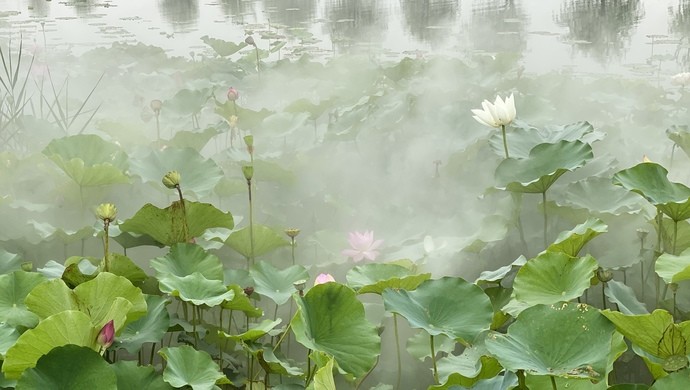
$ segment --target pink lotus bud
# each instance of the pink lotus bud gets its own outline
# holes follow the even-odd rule
[[[234,87],[230,87],[228,90],[227,95],[228,100],[231,101],[236,101],[239,97],[239,93]]]
[[[115,321],[111,320],[105,324],[99,333],[97,337],[97,343],[102,346],[103,349],[106,349],[112,345],[114,341],[115,328],[114,327],[114,322]]]
[[[327,273],[321,273],[316,277],[314,285],[316,286],[317,285],[326,283],[331,282],[335,282],[335,280],[333,276]]]

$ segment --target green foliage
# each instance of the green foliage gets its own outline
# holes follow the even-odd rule
[[[195,390],[213,389],[215,384],[229,384],[230,382],[223,374],[218,371],[217,367],[213,362],[210,356],[205,352],[196,350],[190,346],[182,346],[178,347],[170,347],[162,348],[158,353],[168,362],[163,373],[163,380],[176,388],[188,386]]]

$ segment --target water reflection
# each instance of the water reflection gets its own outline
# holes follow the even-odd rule
[[[175,32],[184,30],[188,27],[192,27],[197,24],[199,16],[199,5],[198,0],[162,0],[158,2],[160,13],[164,20],[170,24]]]
[[[314,21],[316,10],[316,0],[270,0],[266,2],[266,8],[270,22],[282,24],[291,27],[306,27]]]
[[[386,24],[388,15],[377,7],[377,2],[373,2],[360,0],[334,0],[327,3],[325,8],[327,18],[332,21],[331,29],[332,39],[336,46],[347,46],[353,42],[370,42],[373,37],[379,36],[379,28],[377,28],[377,23]]]
[[[670,12],[672,16],[669,23],[669,29],[671,32],[687,39],[690,35],[690,0],[679,0],[677,8],[670,8]]]
[[[457,0],[401,0],[401,6],[408,33],[422,41],[430,43],[432,47],[441,42],[447,40],[448,31],[447,27],[456,19],[459,11],[459,6]]]
[[[634,28],[644,16],[644,10],[639,0],[571,0],[563,3],[555,20],[560,25],[569,29],[566,39],[571,42],[578,51],[595,58],[602,63],[608,63],[614,58],[618,59],[624,54],[624,50]]]
[[[491,52],[521,52],[526,46],[524,27],[528,18],[521,9],[519,2],[512,0],[483,0],[472,3],[472,16],[469,31],[469,44],[475,49]]]

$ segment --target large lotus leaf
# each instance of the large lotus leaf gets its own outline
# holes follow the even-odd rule
[[[235,335],[231,335],[219,330],[218,334],[223,338],[236,341],[249,342],[255,341],[267,334],[283,321],[280,318],[274,321],[267,319],[260,323],[250,327],[247,331],[240,334]]]
[[[87,347],[72,345],[66,345],[54,349],[39,359],[35,367],[26,369],[17,383],[17,390],[48,389],[91,389],[118,390],[116,374],[107,362],[101,357],[99,353]]]
[[[128,257],[117,253],[108,253],[109,267],[109,272],[116,275],[124,277],[134,283],[138,283],[143,281],[148,277],[145,272]],[[100,273],[101,272],[105,271],[105,262],[101,261],[98,268]]]
[[[121,151],[117,145],[105,141],[97,135],[75,135],[54,140],[43,150],[43,154],[47,156],[78,184],[83,187],[120,183],[126,183],[130,180],[123,172],[127,167],[127,155]]]
[[[117,376],[117,389],[124,389],[159,390],[171,390],[174,388],[164,381],[162,376],[156,373],[155,369],[151,366],[139,366],[136,361],[119,360],[110,366]]]
[[[131,354],[137,353],[145,342],[155,343],[159,342],[167,331],[170,325],[170,317],[167,308],[168,301],[165,297],[150,295],[145,297],[148,310],[145,316],[134,322],[128,324],[117,338],[116,343],[117,347],[125,349]]]
[[[86,226],[76,230],[66,229],[54,226],[49,223],[43,222],[39,222],[34,220],[30,220],[26,223],[31,226],[34,232],[38,234],[44,240],[58,239],[62,243],[67,244],[93,237],[97,231],[93,226]]]
[[[37,324],[39,320],[38,316],[27,309],[25,302],[26,297],[36,286],[45,281],[45,277],[38,273],[19,271],[15,271],[9,274],[0,275],[0,323],[6,323],[14,327],[19,326],[29,328],[33,327]]]
[[[465,349],[461,355],[450,355],[444,358],[438,360],[438,367],[439,379],[441,383],[454,384],[470,387],[479,380],[491,378],[495,376],[503,370],[496,359],[491,357],[487,349],[485,348],[482,335],[480,341]]]
[[[375,328],[366,320],[363,304],[356,299],[356,294],[352,289],[338,283],[324,283],[313,287],[302,297],[296,298],[298,309],[291,322],[291,326],[298,342],[311,350],[325,353],[333,357],[342,371],[351,374],[355,377],[361,377],[375,366],[380,350],[380,340]]]
[[[608,389],[606,381],[600,381],[597,383],[592,383],[592,380],[580,378],[569,378],[555,377],[556,389],[579,390],[606,390]],[[526,379],[526,384],[529,389],[553,389],[552,383],[550,377],[546,376],[540,376],[528,375]]]
[[[177,171],[181,177],[181,188],[184,193],[192,193],[198,198],[208,196],[223,176],[223,172],[213,160],[206,159],[195,150],[191,148],[178,149],[174,148],[167,148],[163,150],[150,149],[148,154],[140,158],[131,160],[131,173],[139,176],[145,182],[155,183],[159,188],[163,189],[161,181],[166,173],[172,171]]]
[[[562,302],[554,305],[537,305],[524,310],[509,328],[507,334],[491,333],[485,341],[486,348],[495,356],[504,368],[511,371],[522,370],[531,375],[547,375],[563,377],[584,378],[600,381],[606,378],[609,352],[615,327],[594,308],[588,305]]]
[[[495,176],[498,188],[516,192],[535,193],[544,193],[563,174],[581,167],[588,161],[593,158],[593,153],[590,145],[579,141],[561,141],[553,144],[547,143],[537,145],[531,150],[528,158],[524,159],[509,158],[502,161],[496,169]]]
[[[190,275],[195,272],[199,273],[207,279],[224,281],[224,276],[222,263],[218,257],[206,251],[196,244],[180,243],[172,246],[168,254],[163,257],[159,257],[152,260],[151,265],[156,271],[156,276],[159,280],[170,276],[183,277]]]
[[[663,218],[661,225],[661,232],[664,248],[669,248],[676,253],[680,252],[681,253],[690,247],[690,222],[686,220],[675,222],[668,218]],[[658,228],[657,220],[653,220],[652,225]]]
[[[206,88],[198,90],[183,89],[179,91],[171,99],[164,101],[163,106],[167,109],[182,115],[189,115],[198,113],[201,109],[212,96],[211,91]]]
[[[243,48],[247,46],[247,43],[243,41],[238,44],[231,42],[215,38],[211,38],[206,35],[201,37],[201,40],[206,44],[210,46],[218,55],[222,57],[226,57],[234,54]]]
[[[478,284],[482,282],[497,282],[501,280],[507,276],[514,268],[518,269],[524,265],[527,261],[524,255],[520,255],[519,257],[510,264],[506,266],[501,267],[495,270],[487,271],[483,271],[475,281],[475,284]]]
[[[589,178],[570,184],[560,192],[554,199],[555,203],[560,206],[566,206],[578,209],[583,209],[592,212],[604,213],[613,215],[632,214],[638,214],[647,204],[639,197],[620,187],[612,184],[610,178],[596,177],[589,177]]]
[[[234,295],[232,299],[228,301],[224,301],[221,305],[224,309],[227,309],[235,311],[242,311],[246,316],[255,318],[263,316],[263,310],[260,309],[254,306],[248,296],[244,292],[242,288],[238,285],[229,285],[227,289],[232,289]]]
[[[7,323],[0,322],[0,360],[4,360],[4,356],[9,348],[14,345],[16,341],[20,335],[18,331],[14,327]]]
[[[18,254],[11,253],[4,250],[0,248],[0,275],[4,275],[16,270],[20,270],[23,260]]]
[[[651,314],[635,315],[626,315],[620,312],[607,310],[601,312],[616,326],[619,332],[646,352],[656,357],[664,359],[676,355],[686,355],[689,349],[687,344],[690,339],[690,322],[686,321],[675,325],[673,317],[670,313],[664,310],[656,309]]]
[[[414,275],[410,269],[396,264],[390,264],[372,263],[352,268],[346,275],[348,285],[360,294],[369,293],[381,294],[386,288],[410,290],[414,290],[423,282],[431,277],[430,273]]]
[[[283,235],[266,226],[253,224],[253,234],[254,246],[252,252],[250,230],[248,226],[236,231],[231,234],[225,242],[227,246],[235,250],[246,258],[252,258],[252,253],[255,258],[263,255],[283,246],[289,246],[290,244],[287,240],[283,238]]]
[[[690,218],[690,188],[680,183],[675,183],[668,180],[668,171],[662,166],[658,164],[650,162],[643,162],[631,168],[617,172],[613,177],[613,183],[619,185],[628,190],[637,193],[641,195],[665,214],[675,221],[680,221]]]
[[[562,301],[569,301],[581,296],[590,285],[590,281],[598,267],[596,260],[590,256],[574,258],[563,253],[553,252],[544,252],[537,257],[528,261],[518,272],[513,285],[515,297],[518,301],[524,302],[530,305],[543,304],[551,304]]]
[[[448,381],[445,384],[436,386],[430,386],[427,390],[463,390],[467,389],[478,390],[510,390],[515,389],[518,382],[517,376],[513,373],[508,371],[503,376],[499,375],[489,379],[478,380],[473,386],[467,387],[460,385],[461,379],[459,374],[451,374]]]
[[[274,301],[276,304],[281,305],[288,301],[292,294],[296,292],[294,282],[301,280],[305,280],[309,278],[307,270],[302,265],[294,265],[282,270],[278,269],[266,262],[259,262],[251,267],[250,274],[255,282],[255,292],[267,297]]]
[[[119,225],[111,225],[109,233],[110,233],[112,239],[122,246],[125,250],[139,246],[153,246],[164,247],[165,245],[155,240],[148,235],[144,234],[137,234],[129,232],[125,232],[120,230]]]
[[[179,201],[173,202],[168,208],[161,209],[151,204],[146,204],[131,218],[119,225],[122,231],[138,234],[145,234],[157,241],[167,246],[182,242],[186,242],[190,239],[202,235],[207,228],[221,228],[232,229],[234,225],[232,214],[223,212],[210,204],[204,203],[192,202],[184,200],[184,208]],[[184,221],[185,211],[186,213],[186,227]]]
[[[630,287],[616,280],[611,280],[605,284],[605,295],[608,297],[609,301],[616,304],[620,312],[630,315],[648,314],[649,313],[644,304],[638,301],[634,290]]]
[[[165,142],[168,146],[176,149],[191,148],[199,153],[209,141],[212,138],[220,132],[214,127],[209,127],[200,132],[184,131],[177,131],[171,140]]]
[[[446,277],[436,280],[428,280],[424,282],[414,291],[386,289],[382,294],[386,311],[400,314],[407,319],[411,327],[424,329],[431,335],[443,334],[467,344],[473,340],[483,331],[488,330],[492,321],[493,311],[489,297],[485,294],[481,288],[460,278],[450,277]]]
[[[548,247],[547,251],[563,253],[573,257],[577,256],[581,249],[592,239],[602,233],[607,232],[607,225],[597,218],[590,218],[582,224],[577,225],[574,229],[560,233],[553,244]]]
[[[618,384],[610,387],[609,386],[607,390],[647,390],[651,387],[645,384]]]
[[[94,350],[98,350],[96,339],[100,328],[94,328],[88,315],[78,311],[69,310],[58,313],[43,320],[34,328],[28,330],[21,335],[13,346],[8,350],[1,370],[7,378],[18,379],[24,370],[35,366],[40,357],[50,352],[53,348],[69,344],[88,347]]]
[[[428,333],[424,331],[419,331],[417,334],[407,339],[406,348],[407,352],[413,357],[423,362],[427,359],[431,357],[430,344],[430,338]],[[450,354],[455,350],[457,343],[452,339],[442,334],[441,334],[434,337],[434,349],[435,353],[441,353]]]
[[[655,263],[655,272],[667,283],[677,283],[681,281],[690,279],[690,247],[677,256],[667,253],[661,254]]]
[[[659,379],[648,389],[653,390],[673,390],[686,389],[690,388],[690,369],[686,369],[681,371],[672,373],[669,375]]]
[[[667,137],[671,140],[683,150],[686,154],[686,155],[690,156],[690,132],[687,125],[671,125],[666,131]]]
[[[185,386],[189,386],[194,390],[200,390],[213,389],[216,384],[230,384],[230,381],[218,370],[218,366],[206,352],[202,351],[197,351],[193,347],[185,345],[185,346],[163,348],[158,352],[162,357],[166,359],[167,363],[163,373],[163,379],[172,386],[178,388]]]
[[[210,280],[205,278],[200,272],[194,272],[184,277],[169,276],[159,280],[159,285],[162,292],[167,293],[177,297],[186,302],[190,302],[195,305],[205,305],[212,307],[219,305],[226,300],[231,300],[234,295],[233,290],[227,288],[223,282],[215,279]]]

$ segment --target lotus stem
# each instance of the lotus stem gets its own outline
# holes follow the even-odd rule
[[[674,220],[674,233],[673,240],[672,253],[675,257],[677,255],[676,251],[676,247],[678,231],[678,221]]]
[[[160,140],[160,128],[159,119],[159,115],[157,112],[155,116],[156,122],[157,136],[157,140]]]
[[[194,306],[192,306],[192,322],[193,332],[194,336],[195,348],[198,348],[198,335],[196,329],[196,324],[197,320],[196,311]]]
[[[153,342],[151,346],[150,354],[149,358],[150,357],[149,363],[152,367],[153,366],[154,356],[154,354],[157,342]]]
[[[109,219],[105,219],[104,222],[104,257],[104,268],[105,272],[110,272],[110,262],[108,254],[109,252]]]
[[[138,360],[139,366],[143,366],[143,347],[139,349],[138,356]]]
[[[606,282],[602,282],[602,310],[606,310],[606,299],[605,292]]]
[[[310,359],[311,349],[307,349],[307,360],[306,358],[307,364],[307,374],[305,380],[305,388],[309,385],[311,377],[311,363]]]
[[[656,249],[651,267],[650,268],[652,271],[655,267],[655,264],[662,250],[661,245],[662,247],[663,221],[663,215],[660,209],[657,207],[656,223],[657,221],[657,240]],[[660,302],[660,278],[655,275],[655,291],[656,305],[658,306]]]
[[[515,204],[515,212],[516,222],[519,234],[520,239],[524,249],[524,254],[528,255],[529,250],[528,245],[525,238],[523,225],[521,215],[522,197],[522,193],[511,192],[511,196]]]
[[[548,246],[548,240],[547,221],[548,221],[547,216],[547,208],[546,202],[547,200],[546,195],[546,191],[544,191],[543,193],[542,191],[543,211],[543,220],[544,248],[546,249]]]
[[[401,360],[400,345],[398,328],[397,313],[393,313],[394,331],[395,339],[396,343],[397,361],[397,377],[396,384],[395,388],[396,390],[400,388],[401,378],[402,364]]]
[[[431,355],[433,366],[434,378],[435,384],[439,384],[439,379],[437,366],[435,349],[434,342],[434,336],[430,334],[430,343]]]
[[[557,386],[556,381],[554,376],[550,376],[552,387],[553,390],[557,390]]]
[[[254,265],[254,245],[253,222],[253,215],[252,192],[252,183],[250,177],[247,181],[248,190],[249,212],[249,226],[250,232],[249,230],[250,242],[250,250],[249,265]]]
[[[258,46],[254,45],[255,47],[256,57],[257,69],[257,73],[259,80],[261,77],[260,62]]]
[[[674,286],[674,288],[672,288],[673,298],[673,316],[674,318],[678,318],[677,307],[677,286]]]
[[[507,143],[506,132],[505,125],[501,125],[502,136],[504,149],[505,154],[505,158],[508,159],[509,157],[509,153]]]

